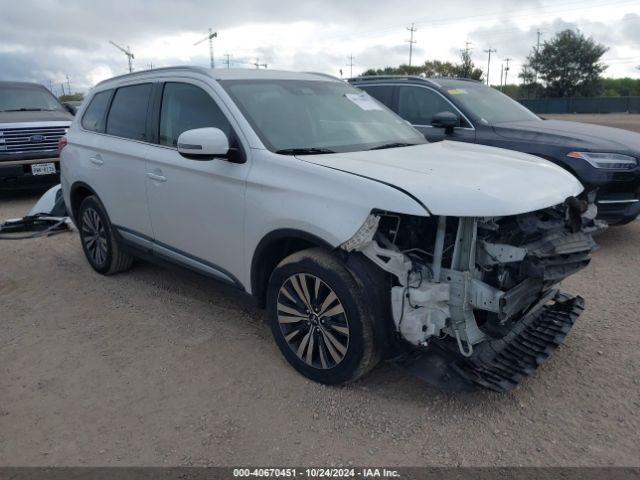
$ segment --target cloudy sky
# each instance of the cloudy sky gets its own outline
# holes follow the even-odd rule
[[[232,67],[252,68],[257,59],[271,68],[318,71],[338,75],[340,69],[349,76],[348,56],[353,55],[353,75],[371,67],[394,66],[408,61],[408,26],[413,22],[416,28],[413,64],[429,59],[456,60],[468,40],[475,63],[486,70],[486,49],[494,47],[490,74],[492,79],[499,79],[501,64],[505,58],[512,58],[509,78],[515,81],[523,61],[536,41],[536,30],[541,29],[543,41],[562,29],[576,28],[609,47],[604,59],[609,66],[606,76],[640,78],[640,0],[452,0],[373,0],[238,0],[230,1],[208,0],[104,0],[93,2],[85,0],[0,0],[0,80],[21,80],[52,84],[57,94],[68,74],[72,91],[85,91],[99,80],[127,72],[126,56],[109,44],[109,40],[130,47],[135,54],[134,69],[186,64],[207,66],[209,62],[208,43],[193,46],[212,27],[219,35],[214,41],[216,67],[226,67],[224,54],[229,54]]]

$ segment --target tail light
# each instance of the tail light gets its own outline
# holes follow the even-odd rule
[[[67,140],[66,136],[63,136],[59,139],[58,144],[58,153],[60,154],[65,146],[67,145]]]

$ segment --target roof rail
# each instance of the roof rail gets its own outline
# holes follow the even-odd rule
[[[332,79],[333,80],[341,81],[343,80],[333,75],[325,73],[312,71],[304,71],[300,73],[303,73],[315,75],[316,75]]]
[[[432,77],[425,77],[413,75],[369,75],[350,78],[347,80],[352,83],[357,83],[361,81],[374,81],[378,80],[382,81],[387,80],[417,80],[435,83],[435,81],[440,79],[464,81],[476,83],[484,83],[479,80],[461,77],[448,77],[444,76]]]
[[[147,74],[152,73],[168,71],[189,71],[203,73],[211,76],[212,69],[203,67],[195,66],[170,66],[137,71],[112,77],[101,81],[96,84],[96,86],[100,85],[104,83],[126,78],[134,78],[143,74]]]

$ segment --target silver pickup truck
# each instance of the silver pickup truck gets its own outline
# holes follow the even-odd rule
[[[0,85],[0,190],[42,187],[59,183],[59,171],[58,142],[66,132],[73,118],[72,114],[44,86],[34,83],[10,82],[2,81]]]

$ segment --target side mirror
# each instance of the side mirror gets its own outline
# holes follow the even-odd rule
[[[77,109],[73,106],[67,103],[63,103],[63,107],[71,114],[75,116],[77,112]]]
[[[180,154],[186,158],[197,160],[210,160],[214,158],[226,158],[229,153],[229,142],[227,137],[223,131],[217,128],[209,127],[188,130],[179,135],[177,143],[177,149]]]
[[[453,133],[455,127],[459,126],[459,119],[457,115],[451,112],[447,111],[442,111],[444,112],[439,112],[434,115],[431,122],[431,125],[436,128],[444,128],[447,135]]]

